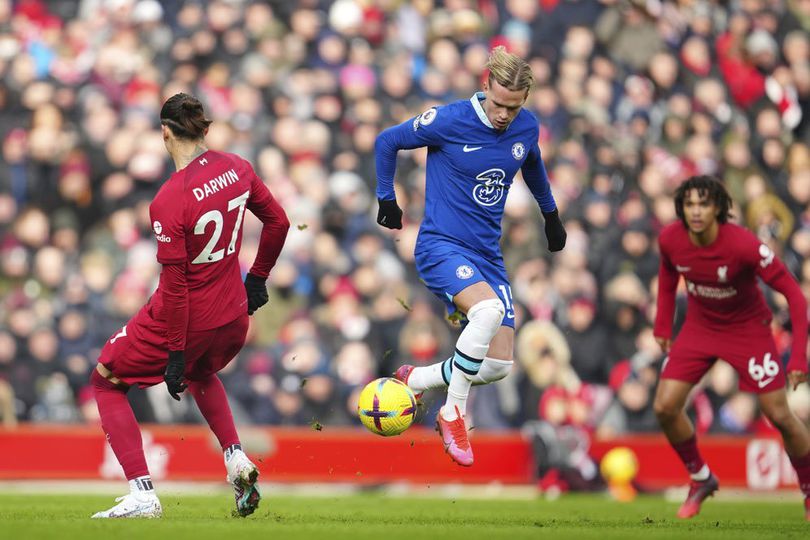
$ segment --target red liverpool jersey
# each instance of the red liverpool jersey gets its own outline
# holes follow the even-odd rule
[[[757,275],[770,286],[786,296],[790,307],[794,339],[792,359],[806,366],[805,354],[807,338],[807,304],[795,279],[769,247],[761,242],[748,230],[730,223],[720,224],[717,239],[707,247],[693,244],[683,223],[677,222],[666,227],[659,236],[660,254],[658,307],[654,332],[656,336],[671,338],[677,284],[680,276],[684,277],[688,296],[687,320],[710,329],[721,330],[731,327],[738,328],[753,324],[761,326],[771,321],[772,315],[758,286]]]
[[[150,206],[150,215],[157,244],[157,259],[164,267],[158,288],[145,308],[154,320],[166,320],[177,291],[170,290],[172,286],[165,265],[185,267],[185,281],[188,293],[188,318],[187,331],[207,330],[227,324],[246,312],[246,294],[238,261],[245,211],[250,209],[264,224],[259,252],[251,272],[261,277],[267,277],[279,254],[289,225],[283,211],[248,162],[236,155],[208,150],[170,177],[161,188]],[[174,340],[181,346],[183,341]]]

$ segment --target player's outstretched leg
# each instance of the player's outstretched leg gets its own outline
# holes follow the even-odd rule
[[[189,382],[189,389],[197,405],[223,449],[228,482],[233,486],[237,511],[243,517],[252,514],[258,507],[261,496],[256,484],[259,473],[258,469],[248,458],[242,450],[225,391],[220,379],[215,373],[203,379]]]
[[[453,359],[453,366],[449,382],[446,403],[438,412],[436,424],[446,451],[454,461],[463,466],[471,466],[474,460],[464,420],[468,395],[473,380],[480,370],[484,358],[492,341],[501,325],[505,312],[504,304],[498,298],[490,298],[478,302],[468,309],[467,315],[468,323],[459,337]]]
[[[235,499],[237,510],[240,516],[245,517],[255,512],[259,505],[261,497],[257,484],[259,471],[242,450],[240,444],[234,444],[226,450],[224,456],[227,473],[227,481],[231,483],[234,489]]]
[[[394,377],[409,386],[419,399],[426,390],[438,388],[446,388],[449,384],[452,371],[453,357],[441,362],[422,367],[418,367],[408,364],[400,366],[395,372]],[[499,381],[509,374],[514,363],[510,360],[501,360],[493,358],[485,357],[478,373],[472,380],[472,386],[484,385]]]
[[[142,446],[141,434],[132,410],[126,396],[126,389],[105,379],[97,370],[93,370],[90,380],[93,388],[104,431],[115,455],[122,467],[130,485],[130,493],[116,499],[117,504],[108,510],[97,512],[91,518],[157,518],[162,516],[162,508],[151,481]]]

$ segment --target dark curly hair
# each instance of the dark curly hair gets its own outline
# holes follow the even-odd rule
[[[194,96],[184,93],[178,93],[168,99],[164,104],[160,113],[161,124],[169,127],[174,135],[180,139],[195,140],[203,138],[207,129],[212,121],[206,118],[202,103]]]
[[[676,190],[674,196],[675,212],[684,225],[688,225],[684,213],[684,203],[687,193],[692,190],[696,190],[701,197],[705,197],[715,205],[719,210],[717,220],[720,223],[726,223],[732,215],[730,211],[733,203],[731,198],[723,183],[717,177],[706,175],[693,176],[684,181]]]

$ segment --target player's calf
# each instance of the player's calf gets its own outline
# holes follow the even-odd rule
[[[515,361],[507,360],[502,360],[486,357],[485,356],[480,369],[476,376],[472,377],[472,386],[484,385],[496,382],[506,377],[511,371]]]

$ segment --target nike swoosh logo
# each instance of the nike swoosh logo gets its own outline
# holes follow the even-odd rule
[[[676,265],[676,270],[679,272],[687,272],[691,270],[691,267],[685,266]]]
[[[768,379],[763,381],[759,381],[758,384],[758,385],[760,389],[765,387],[766,386],[776,378],[774,377],[772,377]]]
[[[475,147],[471,147],[465,144],[463,148],[463,152],[467,153],[468,152],[472,152],[478,150],[482,148],[481,146]]]
[[[513,313],[507,313],[506,316],[509,319],[513,319],[515,318],[515,314]]]

